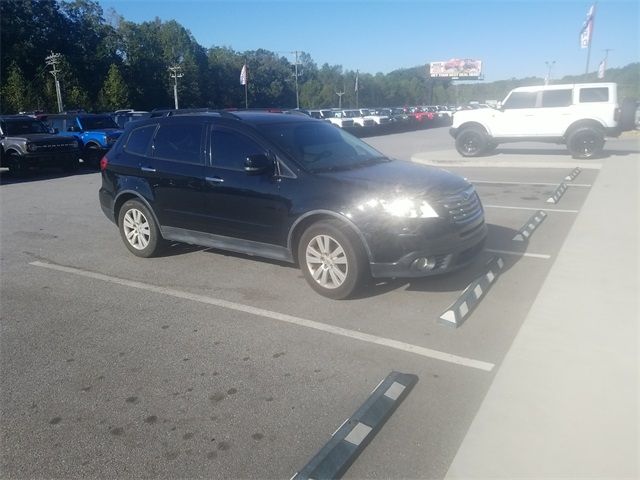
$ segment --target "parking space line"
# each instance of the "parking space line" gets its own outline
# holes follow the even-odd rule
[[[468,179],[469,182],[475,184],[485,184],[506,185],[539,186],[550,186],[557,187],[559,183],[535,182],[519,182],[497,181],[492,181],[476,180]],[[582,187],[589,188],[593,186],[590,184],[577,184],[571,183],[566,186],[578,187]]]
[[[495,364],[451,354],[387,338],[330,325],[306,319],[220,299],[140,282],[129,280],[71,267],[37,261],[28,263],[30,265],[67,273],[123,286],[197,302],[242,312],[257,316],[305,327],[328,333],[394,349],[432,359],[489,372],[494,368]]]
[[[485,251],[489,253],[502,254],[516,256],[531,258],[544,259],[550,259],[552,255],[546,254],[542,254],[523,252],[512,251],[495,249],[485,249]]]
[[[483,208],[488,208],[507,209],[520,210],[537,211],[541,208],[509,206],[483,204]],[[545,207],[544,210],[545,212],[566,213],[573,213],[571,214],[579,213],[579,210],[557,209],[551,209]]]

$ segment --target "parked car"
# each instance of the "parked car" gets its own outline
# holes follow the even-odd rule
[[[362,108],[363,109],[359,109],[360,115],[366,119],[372,119],[376,125],[380,126],[389,124],[390,120],[390,116],[379,114],[374,110]]]
[[[139,120],[150,116],[150,112],[144,111],[138,111],[131,109],[127,109],[123,110],[118,110],[113,113],[112,116],[114,120],[120,129],[124,129],[124,128],[128,122],[133,121]]]
[[[81,157],[84,162],[97,168],[101,157],[110,149],[122,132],[111,116],[107,114],[67,113],[60,114],[51,114],[41,116],[58,135],[75,138],[79,142],[81,150]]]
[[[520,141],[538,141],[565,144],[573,157],[585,159],[596,157],[602,152],[606,136],[618,136],[621,130],[632,127],[619,124],[621,114],[617,98],[617,85],[613,83],[587,83],[542,86],[520,87],[512,90],[502,103],[500,109],[488,108],[456,111],[450,133],[454,137],[457,150],[462,156],[471,157],[485,155],[492,151],[501,143]]]
[[[344,116],[341,111],[337,111],[328,109],[320,110],[320,118],[330,123],[335,126],[342,128],[349,128],[354,126],[354,120],[350,118]]]
[[[12,116],[0,116],[0,166],[7,167],[12,174],[21,175],[27,172],[30,168],[35,167],[57,166],[66,171],[72,171],[77,169],[79,165],[79,143],[74,139],[62,138],[51,133],[50,129],[38,119],[25,115],[14,115]]]
[[[101,160],[102,185],[98,193],[102,210],[118,227],[126,248],[137,257],[157,256],[167,240],[207,246],[299,264],[308,283],[317,292],[334,300],[349,297],[370,278],[419,277],[442,273],[464,267],[482,248],[487,233],[482,205],[472,185],[457,175],[432,167],[390,159],[343,130],[306,116],[238,111],[153,118],[130,124],[116,144]]]
[[[351,109],[346,110],[342,110],[341,115],[346,118],[353,120],[355,127],[372,127],[375,125],[375,121],[371,118],[366,118],[362,116],[359,110]]]

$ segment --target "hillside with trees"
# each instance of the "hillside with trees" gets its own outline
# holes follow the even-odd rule
[[[225,46],[201,47],[188,30],[175,21],[164,22],[159,19],[141,23],[133,23],[110,12],[107,20],[101,5],[91,0],[58,1],[54,0],[1,0],[0,5],[0,33],[2,46],[0,64],[0,112],[5,113],[24,111],[57,111],[57,103],[54,79],[44,59],[53,52],[59,53],[58,75],[65,109],[84,109],[88,111],[105,111],[123,108],[148,109],[173,107],[173,80],[169,74],[169,66],[179,66],[182,74],[178,83],[180,107],[244,107],[244,89],[239,83],[240,70],[246,62],[249,72],[249,107],[296,107],[296,97],[293,59],[263,49],[239,52]],[[308,52],[298,56],[299,103],[301,108],[338,106],[337,92],[344,92],[341,105],[348,107],[356,105],[355,79],[358,74],[358,103],[360,107],[435,104],[462,104],[472,100],[502,99],[515,86],[542,84],[543,78],[512,79],[494,82],[457,82],[429,79],[426,66],[398,70],[385,74],[358,73],[339,65],[317,65]],[[640,62],[621,68],[608,70],[603,81],[617,82],[620,87],[619,97],[640,97]],[[569,82],[599,81],[594,73],[559,79],[555,83]]]

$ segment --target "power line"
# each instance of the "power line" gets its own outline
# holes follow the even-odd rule
[[[180,65],[174,65],[167,68],[170,72],[170,77],[174,79],[174,97],[175,109],[178,110],[179,108],[177,88],[178,82],[177,78],[181,78],[185,75],[181,72],[182,68]]]

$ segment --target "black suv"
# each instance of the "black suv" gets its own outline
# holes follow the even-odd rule
[[[355,137],[327,123],[297,114],[238,111],[181,115],[148,119],[130,124],[113,148],[101,159],[102,185],[99,194],[102,210],[118,226],[125,245],[135,256],[148,257],[157,254],[166,240],[194,244],[298,263],[311,287],[324,296],[340,300],[349,296],[369,277],[418,277],[450,271],[469,263],[482,248],[486,234],[483,208],[473,186],[458,176],[439,169],[388,158]]]
[[[72,171],[77,169],[79,165],[79,143],[75,139],[60,137],[51,133],[50,129],[42,122],[32,117],[25,115],[13,115],[9,116],[0,116],[0,166],[8,167],[10,172],[15,175],[21,175],[27,172],[29,168],[34,167],[56,166],[61,167],[66,171]]]

